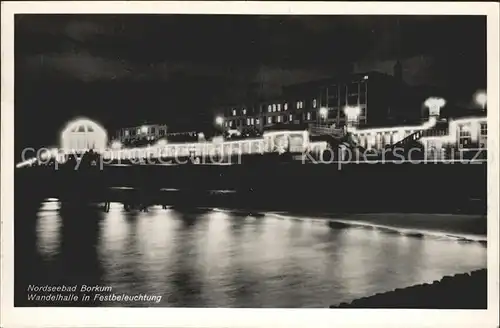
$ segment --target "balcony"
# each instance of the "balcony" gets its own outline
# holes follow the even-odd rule
[[[319,135],[330,135],[336,137],[340,137],[344,136],[344,130],[340,128],[337,128],[333,125],[320,124],[316,124],[314,125],[310,125],[309,128],[310,134],[318,136]]]

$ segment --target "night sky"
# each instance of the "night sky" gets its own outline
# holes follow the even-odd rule
[[[187,129],[212,122],[214,105],[278,95],[283,85],[329,76],[348,71],[391,69],[394,58],[403,59],[404,78],[407,83],[437,85],[449,88],[459,95],[469,95],[486,84],[486,19],[480,16],[286,16],[151,15],[15,15],[15,114],[16,146],[39,146],[57,143],[58,132],[67,121],[78,116],[85,116],[98,121],[110,130],[120,127],[139,125],[146,121],[156,122]]]

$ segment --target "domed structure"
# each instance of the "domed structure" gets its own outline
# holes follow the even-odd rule
[[[70,151],[83,152],[92,149],[96,151],[101,151],[105,149],[108,141],[107,134],[104,128],[98,124],[88,119],[82,118],[81,119],[77,119],[68,123],[61,133],[61,146],[64,151]]]

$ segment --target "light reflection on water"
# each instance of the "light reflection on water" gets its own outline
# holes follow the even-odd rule
[[[93,266],[100,265],[95,274],[99,284],[111,285],[116,293],[144,293],[163,296],[160,304],[146,304],[150,306],[278,307],[324,307],[397,288],[434,280],[446,275],[478,269],[486,266],[486,248],[476,243],[460,243],[453,240],[423,237],[417,238],[395,233],[387,233],[374,228],[354,226],[342,229],[329,228],[324,220],[317,218],[293,218],[282,215],[268,214],[262,217],[251,217],[247,215],[221,211],[192,212],[154,207],[148,212],[125,213],[120,204],[112,204],[109,213],[99,213],[99,220],[90,220],[88,216],[60,213],[48,203],[44,203],[38,213],[36,231],[38,251],[44,262],[59,262],[59,267],[64,267],[76,248],[64,249],[61,239],[74,240],[87,250],[81,264],[92,270]],[[96,223],[96,229],[62,229],[69,222],[82,225]],[[87,283],[84,276],[74,277],[72,282]],[[61,274],[55,271],[45,274],[52,277]],[[93,234],[97,236],[82,236],[82,231]],[[96,245],[86,245],[89,241],[96,240]]]

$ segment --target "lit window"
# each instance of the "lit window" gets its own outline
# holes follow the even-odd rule
[[[280,111],[281,111],[281,104],[277,104],[277,110]]]
[[[255,119],[255,124],[258,125],[260,121],[257,117],[257,119]]]
[[[250,118],[247,118],[247,125],[250,125]]]
[[[309,111],[307,114],[307,120],[310,120],[311,118],[311,114]]]
[[[246,110],[245,107],[242,111],[243,115],[246,115]]]
[[[273,103],[272,108],[273,112],[277,111],[276,110],[276,105],[274,104]]]
[[[283,107],[285,111],[288,110],[288,106],[286,102]]]
[[[229,126],[232,127],[233,126],[233,122],[231,121],[229,121]]]
[[[462,125],[458,128],[460,128],[460,132],[459,133],[460,137],[469,137],[470,135],[470,129],[468,125]]]
[[[281,121],[281,116],[277,116],[277,122],[280,123]]]
[[[293,121],[293,116],[291,113],[289,116],[289,121]]]
[[[124,130],[125,134],[124,132],[125,136],[129,136],[129,130],[125,130],[125,132]]]
[[[270,105],[268,105],[268,112],[271,112],[272,110],[272,106]]]
[[[269,125],[270,124],[272,123],[272,117],[268,117],[267,120]]]
[[[250,121],[252,126],[254,123],[254,118],[250,118],[252,119]]]
[[[486,136],[487,134],[487,124],[485,123],[481,123],[480,128],[480,133],[482,136]]]
[[[313,108],[316,108],[317,106],[317,100],[315,99],[313,99]]]
[[[237,110],[233,109],[233,116],[236,116],[236,111]]]
[[[141,129],[139,127],[137,130],[137,134],[140,134],[141,133]]]
[[[298,109],[302,108],[300,106],[300,101],[299,103],[298,101],[296,105],[297,109]]]

